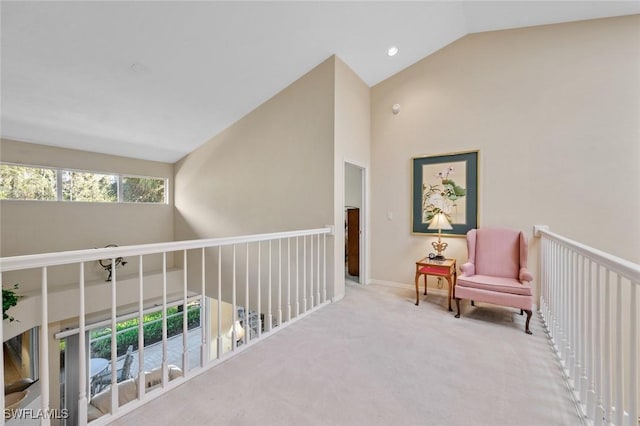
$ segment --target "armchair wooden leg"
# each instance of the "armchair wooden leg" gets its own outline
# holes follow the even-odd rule
[[[457,315],[456,313],[455,318],[460,318],[460,300],[459,298],[455,298],[457,310]]]
[[[531,335],[532,333],[529,327],[530,320],[532,315],[532,311],[530,310],[525,310],[524,313],[525,311],[527,315],[525,329],[526,334],[527,334]]]
[[[472,299],[471,302],[471,306],[475,306],[475,303]]]

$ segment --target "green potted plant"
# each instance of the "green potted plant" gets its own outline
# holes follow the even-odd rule
[[[3,320],[8,319],[10,322],[15,321],[15,318],[7,313],[9,309],[17,304],[19,297],[14,290],[18,289],[18,284],[16,284],[10,289],[2,289],[2,296],[3,316]]]

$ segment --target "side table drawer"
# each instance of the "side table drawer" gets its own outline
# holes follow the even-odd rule
[[[448,275],[449,273],[450,267],[446,266],[439,266],[427,265],[429,266],[424,266],[419,269],[418,272],[422,274],[441,274]]]

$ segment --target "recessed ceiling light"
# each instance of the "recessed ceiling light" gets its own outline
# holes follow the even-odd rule
[[[391,46],[393,47],[390,47],[387,53],[389,57],[395,56],[398,52],[399,51],[397,47],[395,46]]]

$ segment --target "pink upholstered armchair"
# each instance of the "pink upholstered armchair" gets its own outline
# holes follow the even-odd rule
[[[518,308],[527,313],[525,330],[527,334],[532,334],[529,328],[529,324],[532,313],[532,289],[530,283],[533,278],[531,274],[527,269],[527,243],[523,232],[506,229],[492,228],[472,229],[467,234],[468,261],[461,266],[462,274],[458,277],[453,293],[457,307],[456,319],[460,317],[460,299],[470,299],[472,305],[477,301]]]

